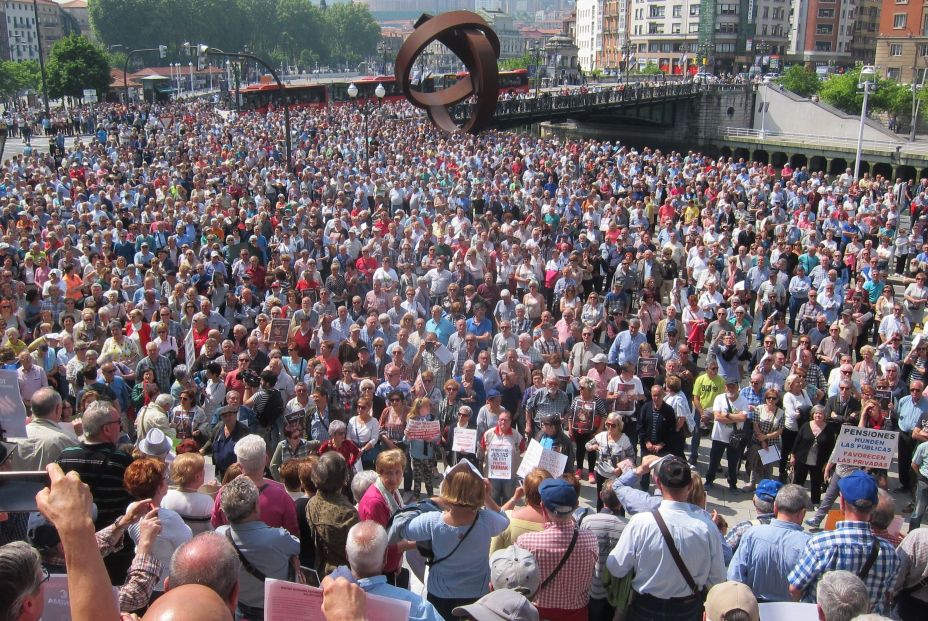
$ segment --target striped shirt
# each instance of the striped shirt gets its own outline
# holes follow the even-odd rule
[[[123,483],[125,470],[132,461],[131,456],[117,449],[115,445],[109,443],[93,444],[83,442],[76,446],[67,448],[60,454],[57,462],[64,472],[76,471],[89,487],[98,512],[95,524],[98,529],[111,524],[122,514],[133,499],[124,488]]]
[[[574,515],[580,525],[580,529],[592,531],[597,538],[599,549],[599,555],[594,571],[590,592],[590,599],[606,599],[607,592],[603,585],[600,577],[606,569],[606,562],[610,553],[617,543],[628,520],[609,513],[595,513],[590,508],[577,509]]]

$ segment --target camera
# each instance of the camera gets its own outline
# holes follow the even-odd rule
[[[261,382],[260,376],[252,369],[247,369],[240,372],[239,377],[246,385],[252,388],[256,388],[260,386]]]

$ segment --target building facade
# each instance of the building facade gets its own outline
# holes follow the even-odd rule
[[[499,10],[489,10],[479,9],[475,12],[483,18],[498,36],[500,43],[500,60],[516,58],[522,55],[525,49],[524,43],[518,30],[515,29],[513,17]]]
[[[631,0],[629,34],[630,44],[628,61],[632,66],[641,68],[650,64],[660,67],[665,73],[680,74],[696,66],[696,53],[702,4],[697,0],[674,0],[651,2],[640,0]]]
[[[904,4],[899,4],[897,0],[884,0],[881,9],[879,27],[879,36],[876,44],[875,63],[881,75],[907,83],[917,82],[921,83],[928,64],[928,5],[911,0]]]
[[[629,37],[630,27],[629,10],[632,4],[632,0],[604,0],[602,18],[601,48],[597,60],[597,66],[608,74],[615,75],[624,69],[625,57],[630,54],[630,41]]]
[[[598,68],[598,54],[601,49],[603,18],[603,10],[604,0],[577,0],[576,13],[575,42],[579,51],[579,62],[583,71],[591,71]]]
[[[878,37],[882,0],[858,0],[857,10],[854,23],[854,32],[851,44],[851,57],[854,64],[860,63],[868,65],[874,65]]]
[[[847,67],[853,64],[852,49],[852,41],[854,37],[854,25],[858,11],[858,0],[793,0],[793,9],[794,17],[791,30],[791,42],[788,56],[791,61],[805,64],[811,68],[829,66]]]
[[[790,6],[787,0],[707,0],[701,3],[698,49],[700,61],[709,71],[716,73],[764,72],[781,68],[783,55],[788,48],[790,29]]]

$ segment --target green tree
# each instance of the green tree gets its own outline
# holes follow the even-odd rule
[[[55,43],[50,51],[46,66],[49,95],[53,98],[65,96],[81,98],[84,89],[94,88],[101,97],[110,87],[110,66],[104,51],[85,37],[80,35],[70,35]]]
[[[841,75],[832,75],[823,81],[819,94],[822,100],[849,114],[860,114],[863,102],[863,92],[858,87],[860,76],[860,69],[856,68]],[[875,84],[871,89],[871,93],[868,104],[868,111],[882,111],[899,114],[911,109],[911,91],[908,87],[893,80],[877,77]]]
[[[281,31],[277,43],[277,47],[288,62],[297,62],[300,58],[303,51],[308,50],[316,57],[323,57],[327,55],[324,33],[324,22],[325,18],[322,11],[308,0],[279,0],[276,11],[277,20],[280,25]]]
[[[1,61],[0,66],[0,96],[12,96],[24,90],[38,90],[40,81],[40,69],[37,61]]]
[[[821,81],[815,72],[809,70],[801,65],[793,65],[787,69],[777,81],[782,86],[788,90],[802,97],[808,97],[818,92],[821,86]]]
[[[656,63],[650,62],[645,66],[638,68],[633,68],[630,73],[636,74],[647,75],[658,75],[663,73],[660,68]]]
[[[519,69],[529,69],[535,65],[535,56],[529,52],[524,52],[522,56],[498,61],[498,68],[502,71],[509,71]]]
[[[353,3],[340,3],[329,7],[322,14],[329,61],[338,63],[356,64],[367,57],[376,54],[376,47],[381,38],[381,30],[366,6]]]

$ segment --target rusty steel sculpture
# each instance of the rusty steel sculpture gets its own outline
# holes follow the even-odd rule
[[[477,133],[488,125],[495,111],[499,93],[499,79],[497,62],[500,52],[500,44],[497,35],[483,19],[476,14],[468,11],[453,11],[435,16],[423,14],[416,23],[414,30],[400,48],[395,65],[396,79],[410,103],[417,107],[425,110],[433,123],[447,132],[463,131]],[[436,92],[426,93],[412,87],[411,72],[418,57],[432,41],[438,41],[444,45],[462,61],[469,74],[449,87]],[[458,125],[451,116],[448,108],[466,99],[472,95],[477,99],[471,115],[462,125]]]

